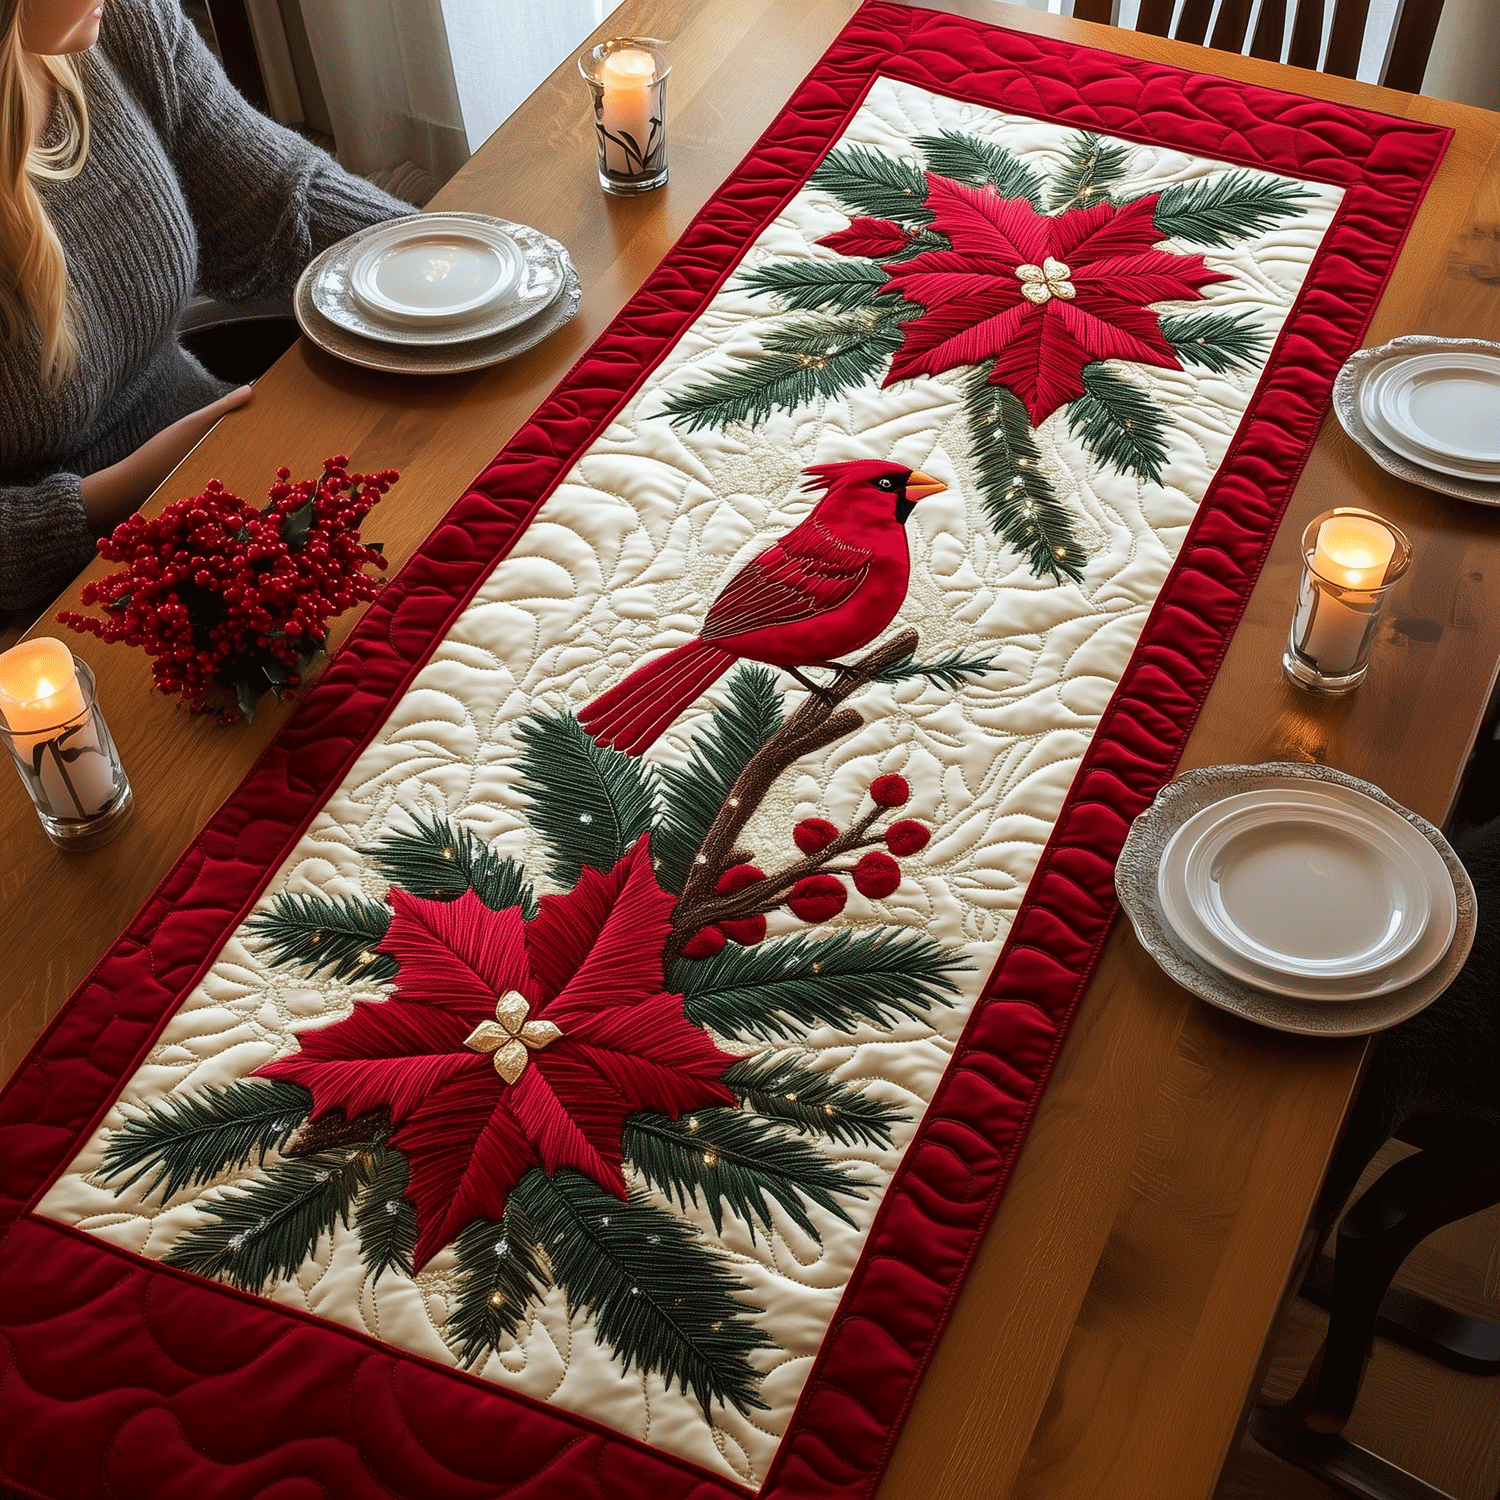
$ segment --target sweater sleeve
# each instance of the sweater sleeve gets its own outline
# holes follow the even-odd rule
[[[310,259],[333,242],[374,223],[418,211],[341,168],[327,153],[259,113],[235,90],[175,0],[116,0],[105,8],[104,51],[119,68],[151,118],[176,169],[199,235],[199,283],[202,291],[228,302],[289,292]]]
[[[0,486],[0,611],[40,607],[57,595],[98,552],[89,527],[80,496],[80,476],[60,472],[29,486]]]

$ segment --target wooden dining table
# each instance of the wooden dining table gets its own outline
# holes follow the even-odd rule
[[[878,1490],[883,1500],[1140,1497],[1181,1500],[1210,1495],[1237,1434],[1306,1233],[1309,1212],[1360,1076],[1368,1041],[1307,1039],[1260,1028],[1211,1008],[1168,980],[1119,921],[1080,1010],[1017,1167]],[[212,477],[253,498],[282,463],[305,475],[336,451],[363,469],[398,468],[403,478],[366,526],[399,565],[618,311],[773,116],[856,7],[855,0],[625,0],[601,32],[670,38],[671,182],[638,199],[600,193],[585,91],[570,59],[484,145],[429,206],[482,211],[531,223],[568,245],[586,289],[578,318],[529,353],[483,372],[429,379],[364,371],[299,341],[164,484],[147,509],[197,491]],[[1370,780],[1436,823],[1448,817],[1490,700],[1500,651],[1500,515],[1390,478],[1327,417],[1182,765],[1290,760],[1332,765]],[[263,701],[252,725],[226,729],[153,694],[145,655],[73,635],[68,642],[89,663],[135,791],[135,814],[112,845],[90,853],[60,853],[46,841],[18,780],[0,783],[0,1077],[8,1074],[296,706]],[[1406,333],[1500,337],[1500,115],[985,0],[948,0],[943,9],[1132,56],[1451,126],[1456,132],[1365,339],[1372,345]],[[1311,516],[1334,504],[1360,504],[1392,518],[1411,538],[1416,561],[1397,588],[1364,686],[1347,698],[1321,700],[1291,688],[1280,666],[1298,573],[1298,537]],[[60,635],[54,608],[78,606],[76,583],[35,629]]]

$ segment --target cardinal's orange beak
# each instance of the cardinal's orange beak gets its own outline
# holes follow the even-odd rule
[[[905,486],[906,497],[909,502],[914,503],[930,495],[945,491],[949,486],[919,471],[913,471]]]

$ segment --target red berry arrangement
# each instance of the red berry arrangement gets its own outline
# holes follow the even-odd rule
[[[382,582],[362,571],[366,564],[387,567],[378,544],[362,544],[359,529],[369,511],[399,477],[394,469],[372,474],[349,473],[344,455],[326,459],[318,479],[292,482],[289,468],[278,468],[265,508],[256,509],[212,479],[202,494],[174,502],[153,518],[131,515],[97,544],[101,555],[126,567],[84,587],[81,602],[103,607],[105,619],[64,610],[57,619],[77,631],[143,648],[153,659],[153,681],[163,693],[179,695],[193,713],[217,713],[226,724],[250,718],[266,690],[282,696],[297,686],[309,661],[326,643],[330,618],[375,596]]]

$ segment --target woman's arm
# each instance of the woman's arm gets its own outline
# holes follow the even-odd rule
[[[96,554],[95,541],[80,494],[80,476],[59,472],[31,485],[0,486],[0,611],[35,609],[48,603]]]
[[[237,93],[174,0],[114,0],[106,6],[100,44],[145,108],[172,159],[199,233],[200,286],[208,294],[231,301],[290,291],[308,260],[328,245],[375,222],[413,212],[414,208],[344,171],[326,153],[260,114]]]

